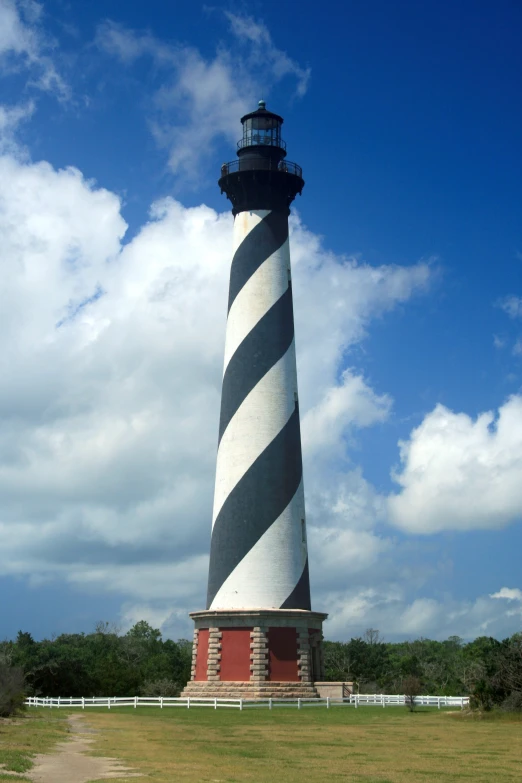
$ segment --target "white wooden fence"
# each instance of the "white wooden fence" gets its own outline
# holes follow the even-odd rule
[[[191,708],[195,707],[226,708],[233,708],[241,710],[249,708],[262,708],[295,707],[299,709],[309,707],[321,707],[352,706],[356,707],[369,705],[383,707],[390,706],[403,706],[407,703],[405,695],[361,694],[353,694],[346,698],[300,699],[277,699],[253,700],[243,699],[151,697],[57,697],[51,698],[29,697],[24,704],[29,707],[72,708],[106,707],[110,709],[120,707],[153,706],[163,708],[172,707]],[[421,706],[463,708],[469,704],[469,696],[431,696],[415,696],[415,704]]]

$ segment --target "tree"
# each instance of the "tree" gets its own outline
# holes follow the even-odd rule
[[[127,632],[126,637],[146,643],[152,643],[161,641],[162,637],[160,629],[154,629],[150,624],[143,620],[139,621]]]
[[[403,681],[403,689],[405,697],[405,702],[408,709],[412,712],[415,710],[415,698],[421,694],[421,682],[419,678],[413,675],[407,675]]]
[[[383,644],[383,639],[380,635],[379,630],[371,628],[367,628],[362,638],[365,643],[370,645]]]
[[[178,697],[185,683],[179,683],[166,678],[153,681],[147,681],[141,686],[140,690],[141,696],[162,697]]]
[[[0,660],[0,717],[9,717],[13,715],[24,708],[25,696],[25,680],[23,670],[19,667],[10,666],[5,660]]]
[[[350,654],[346,643],[325,641],[323,649],[324,660],[325,676],[328,681],[349,681],[352,679]]]
[[[497,683],[506,690],[510,692],[522,692],[522,633],[516,634],[504,643],[501,652],[498,657],[498,668]]]

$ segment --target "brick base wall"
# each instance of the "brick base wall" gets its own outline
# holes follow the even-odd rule
[[[325,677],[322,668],[322,623],[327,615],[303,610],[229,610],[196,612],[191,615],[195,623],[191,680],[183,694],[194,696],[203,694],[222,697],[243,694],[245,698],[268,698],[267,694],[272,693],[274,698],[295,698],[300,695],[304,698],[318,695],[313,687],[313,679],[321,680]],[[200,658],[208,637],[208,649],[206,667],[206,680],[195,674],[201,672],[203,662]],[[201,643],[200,654],[198,658],[198,647]]]

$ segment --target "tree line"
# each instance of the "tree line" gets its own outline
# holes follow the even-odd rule
[[[353,638],[348,642],[324,641],[325,679],[331,681],[354,681],[360,692],[404,693],[412,689],[414,681],[419,693],[435,695],[470,695],[473,706],[484,709],[503,704],[508,709],[522,709],[522,632],[500,641],[492,637],[483,636],[467,643],[455,635],[442,642],[423,638],[397,643],[385,642],[376,629],[368,629],[363,637]]]
[[[92,633],[62,634],[55,638],[35,641],[30,633],[20,631],[15,640],[0,642],[0,714],[2,700],[12,699],[13,692],[54,697],[63,696],[119,696],[140,695],[177,696],[191,676],[191,642],[184,640],[162,639],[161,631],[140,620],[125,634],[108,623],[99,623]],[[444,641],[424,639],[394,643],[384,641],[377,630],[368,629],[364,635],[346,642],[324,641],[325,679],[329,681],[354,681],[360,692],[406,693],[414,689],[435,695],[471,695],[474,705],[487,709],[493,705],[510,704],[522,709],[522,632],[502,641],[484,635],[467,644],[455,635]]]
[[[35,641],[30,633],[19,631],[16,640],[0,642],[0,684],[2,667],[23,674],[26,695],[61,696],[105,696],[152,695],[177,696],[190,677],[192,644],[185,640],[174,641],[162,638],[161,632],[144,621],[139,621],[125,634],[120,634],[117,628],[108,623],[99,623],[93,633],[61,634],[55,638]]]

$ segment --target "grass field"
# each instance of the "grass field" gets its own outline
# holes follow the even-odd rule
[[[406,781],[474,781],[486,783],[522,780],[522,719],[477,720],[438,710],[420,709],[412,715],[402,708],[348,708],[324,708],[237,711],[202,709],[163,709],[158,708],[84,711],[86,722],[97,731],[93,748],[96,755],[118,757],[156,783],[179,781],[194,783],[315,783],[325,781],[349,781],[365,783],[396,783]],[[63,737],[64,726],[58,723],[66,717],[66,712],[36,710],[6,733],[0,724],[0,748],[6,737],[12,751],[41,751]],[[14,779],[0,775],[0,781]]]
[[[420,710],[412,715],[402,708],[339,708],[292,709],[236,711],[203,709],[135,710],[88,713],[89,724],[100,730],[95,748],[101,755],[118,757],[159,783],[176,781],[226,783],[251,781],[257,783],[302,783],[337,780],[370,783],[390,783],[425,780],[502,782],[522,780],[522,721],[476,720],[437,710]]]
[[[18,774],[16,776],[8,773],[26,773],[32,766],[32,757],[38,753],[45,753],[52,750],[56,743],[63,740],[67,735],[68,728],[64,716],[54,712],[39,710],[24,715],[12,721],[5,721],[0,719],[0,781],[25,781],[29,779]]]

